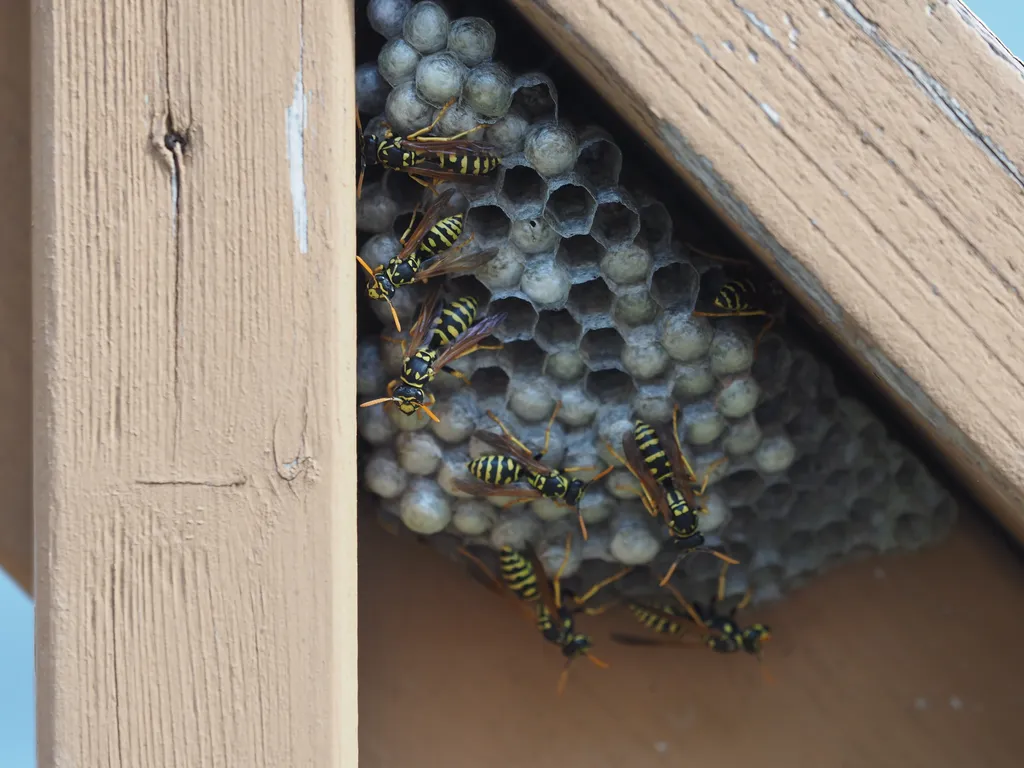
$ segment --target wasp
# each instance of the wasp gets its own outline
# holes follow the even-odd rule
[[[501,159],[490,146],[465,138],[468,134],[486,126],[478,125],[454,135],[445,137],[428,135],[456,101],[452,99],[444,105],[430,124],[405,136],[396,136],[390,126],[385,126],[381,135],[364,135],[361,144],[363,169],[368,165],[379,164],[386,169],[405,173],[425,187],[434,188],[439,181],[480,181],[500,165]],[[361,186],[362,170],[359,185]]]
[[[546,641],[559,647],[566,661],[559,679],[557,690],[560,696],[564,691],[570,666],[575,659],[585,657],[600,668],[607,668],[608,664],[591,654],[592,638],[576,630],[574,617],[578,614],[597,615],[604,612],[611,604],[595,608],[585,606],[599,591],[632,571],[631,567],[624,568],[607,578],[595,584],[579,598],[570,591],[562,588],[561,581],[571,555],[572,533],[566,536],[564,557],[554,577],[549,581],[533,548],[528,546],[523,553],[505,545],[500,551],[499,561],[502,578],[498,579],[480,559],[465,549],[459,551],[477,566],[490,581],[490,588],[500,594],[510,593],[533,608],[531,619]]]
[[[691,314],[696,317],[764,317],[765,321],[755,339],[754,346],[755,351],[765,335],[784,314],[785,305],[781,287],[773,281],[756,281],[744,275],[730,275],[720,268],[706,271],[701,279],[696,308]],[[708,258],[729,263],[741,263],[734,260],[709,254],[692,248],[696,252]]]
[[[707,605],[687,602],[673,586],[668,587],[676,600],[685,610],[686,614],[681,614],[671,606],[652,607],[635,602],[628,603],[629,610],[640,623],[657,633],[681,638],[685,631],[681,622],[688,620],[696,624],[702,634],[700,642],[716,653],[730,654],[743,651],[762,660],[763,644],[771,640],[771,628],[765,624],[755,623],[745,627],[736,621],[736,615],[748,606],[752,594],[748,590],[740,602],[730,610],[724,612],[719,608],[725,597],[726,574],[729,564],[725,563],[719,576],[716,593]],[[657,645],[676,644],[669,640],[636,636],[620,633],[612,633],[611,638],[619,643],[635,645]]]
[[[641,498],[647,511],[652,515],[661,514],[667,526],[673,543],[680,553],[661,581],[661,587],[668,583],[683,556],[693,551],[705,551],[728,563],[737,564],[735,560],[704,545],[704,538],[699,530],[697,513],[707,512],[699,505],[697,497],[704,494],[711,472],[723,459],[714,462],[708,469],[698,489],[698,480],[682,450],[678,434],[679,408],[676,404],[673,413],[673,440],[664,440],[655,428],[645,422],[636,420],[633,431],[623,436],[622,447],[625,458],[619,455],[611,445],[607,445],[609,452],[629,470],[641,485]]]
[[[472,236],[455,245],[463,230],[464,214],[459,213],[443,218],[442,214],[455,190],[447,190],[433,201],[413,230],[416,212],[401,239],[402,249],[385,264],[374,270],[357,254],[357,261],[369,275],[365,293],[371,300],[387,302],[397,330],[402,331],[398,315],[391,301],[397,288],[441,276],[467,273],[481,266],[497,253],[497,249],[466,255],[463,249]]]
[[[558,401],[546,427],[543,450],[533,453],[513,435],[492,411],[486,413],[503,430],[501,435],[479,430],[474,436],[498,452],[481,456],[469,462],[466,466],[473,479],[455,479],[455,486],[464,492],[477,496],[502,496],[510,499],[505,508],[542,497],[551,499],[575,508],[584,539],[588,538],[587,529],[580,510],[580,504],[589,486],[612,471],[613,467],[607,467],[588,482],[571,476],[575,473],[592,469],[594,467],[569,467],[559,470],[548,467],[540,461],[548,451],[552,426],[561,406]],[[506,486],[525,480],[527,487],[510,488]]]
[[[451,302],[439,302],[439,291],[435,290],[426,300],[410,333],[407,345],[402,346],[416,351],[405,358],[399,378],[388,383],[387,396],[359,404],[364,407],[391,402],[395,403],[403,414],[411,415],[422,409],[436,423],[440,419],[430,410],[436,399],[424,390],[439,371],[444,371],[464,381],[465,377],[448,364],[481,349],[500,349],[500,346],[483,346],[480,342],[505,320],[506,313],[491,315],[477,322],[476,315],[479,303],[474,297],[466,296]]]

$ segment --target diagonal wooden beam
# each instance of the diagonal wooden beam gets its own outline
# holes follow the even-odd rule
[[[782,7],[770,0],[511,0],[678,172],[683,175],[933,440],[967,484],[1021,538],[1024,533],[1024,233],[1024,126],[1014,118],[1024,106],[1022,67],[960,2],[797,0]]]
[[[353,3],[322,0],[262,0],[246,3],[33,0],[33,195],[35,311],[35,469],[39,758],[41,765],[207,766],[355,765],[356,734],[354,386],[355,316],[351,261],[338,257],[355,247],[352,132],[337,129],[353,123]]]

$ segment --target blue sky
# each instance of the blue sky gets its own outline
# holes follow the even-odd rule
[[[33,631],[31,603],[6,575],[0,570],[0,768],[31,768],[35,767],[34,750],[34,714],[32,636]],[[968,0],[968,5],[1018,57],[1024,59],[1024,0]]]

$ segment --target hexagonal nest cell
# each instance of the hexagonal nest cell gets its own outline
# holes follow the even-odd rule
[[[506,168],[503,175],[499,194],[506,210],[514,212],[517,219],[531,218],[540,215],[543,210],[546,194],[547,185],[544,179],[535,171],[527,166],[519,165]]]
[[[472,234],[474,238],[486,243],[491,243],[503,240],[509,235],[510,221],[508,217],[499,206],[483,205],[469,209],[465,221],[465,234]]]
[[[553,351],[557,348],[574,345],[579,340],[583,330],[567,310],[558,310],[556,311],[541,311],[535,333],[536,342],[549,351]]]
[[[603,280],[598,279],[574,285],[570,291],[568,303],[569,312],[584,326],[593,326],[607,321],[612,299],[611,291]]]
[[[624,343],[622,336],[613,328],[601,328],[588,331],[584,334],[579,346],[579,351],[587,365],[592,370],[619,367]]]
[[[480,319],[502,311],[508,315],[485,344],[505,343],[500,351],[476,351],[452,365],[469,376],[470,386],[441,375],[430,385],[442,423],[370,408],[359,414],[359,429],[369,445],[362,460],[393,469],[405,479],[371,488],[399,527],[403,508],[423,518],[452,519],[454,505],[473,501],[451,495],[451,472],[469,456],[472,431],[491,424],[484,412],[491,408],[538,440],[557,400],[563,403],[553,434],[554,452],[603,468],[603,440],[618,440],[638,417],[665,425],[675,404],[682,407],[684,447],[698,470],[720,456],[729,460],[716,472],[705,497],[716,521],[706,537],[742,563],[730,570],[727,591],[734,600],[751,584],[755,602],[779,598],[831,564],[861,553],[917,548],[941,538],[954,522],[956,506],[949,494],[859,399],[839,390],[847,375],[836,376],[818,341],[788,315],[753,349],[761,321],[693,317],[698,292],[730,268],[702,257],[685,244],[694,235],[708,253],[738,253],[709,213],[685,202],[686,191],[666,187],[635,150],[635,140],[583,122],[544,72],[514,72],[492,56],[495,49],[516,57],[520,41],[476,16],[445,20],[431,7],[438,24],[407,39],[403,22],[412,2],[373,2],[374,12],[398,15],[375,21],[390,42],[377,63],[366,61],[357,80],[357,102],[402,124],[425,125],[436,111],[417,91],[458,94],[444,126],[486,124],[485,139],[500,143],[504,163],[486,184],[456,183],[472,250],[497,247],[502,255],[482,276],[493,292],[472,274],[443,279],[449,295],[472,295],[480,299]],[[590,581],[627,560],[637,569],[609,591],[663,598],[658,575],[676,556],[659,521],[646,515],[635,498],[620,502],[610,482],[623,482],[621,468],[589,491],[588,540],[576,573]],[[547,547],[573,529],[573,518],[543,507],[501,512],[486,499],[463,531],[455,522],[423,537],[446,554],[467,543],[483,553],[505,540]],[[379,257],[395,245],[379,233],[402,235],[417,202],[429,205],[430,194],[402,173],[375,171],[380,180],[367,187],[358,209],[360,236],[375,234],[364,246]],[[374,333],[389,333],[363,302],[360,306],[359,396],[377,398],[401,364],[393,354],[384,361]],[[707,556],[687,558],[674,581],[687,595],[711,595],[719,561]],[[441,447],[437,470],[429,460],[416,465],[415,483],[397,461],[419,429]],[[380,131],[382,115],[362,113],[367,130]],[[488,4],[458,3],[458,7],[491,15]],[[742,274],[768,280],[754,264]],[[401,309],[412,313],[410,290]]]
[[[509,297],[491,302],[488,314],[506,313],[506,318],[495,330],[494,335],[503,342],[532,338],[538,319],[538,313],[529,301],[513,297]]]
[[[595,198],[585,187],[570,183],[566,183],[553,191],[548,198],[545,208],[545,217],[554,229],[565,238],[590,232],[597,205]]]
[[[599,265],[605,249],[589,235],[579,235],[563,239],[559,245],[556,258],[569,272],[575,281],[587,278],[596,277],[599,273]]]
[[[598,205],[594,215],[591,234],[596,240],[607,248],[624,245],[633,242],[639,231],[639,217],[635,212],[620,202],[606,202]]]

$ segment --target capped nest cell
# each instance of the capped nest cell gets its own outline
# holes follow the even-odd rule
[[[482,17],[450,18],[442,5],[430,1],[373,0],[368,7],[370,25],[382,36],[378,59],[361,65],[356,88],[365,126],[384,118],[401,134],[429,125],[446,100],[457,99],[437,130],[441,134],[482,125],[479,139],[495,146],[503,157],[500,169],[484,184],[458,185],[474,246],[498,251],[482,269],[449,285],[481,299],[481,313],[503,311],[508,316],[495,332],[505,349],[472,354],[456,366],[470,381],[466,387],[442,372],[433,384],[439,423],[380,407],[359,410],[359,432],[369,446],[362,463],[363,486],[378,498],[377,511],[388,528],[417,533],[454,558],[460,544],[481,552],[532,543],[549,569],[557,567],[567,533],[575,537],[568,582],[595,582],[622,564],[640,566],[610,590],[637,596],[662,594],[656,583],[677,555],[660,520],[645,514],[633,478],[621,466],[589,489],[580,508],[590,536],[584,543],[572,509],[543,500],[502,510],[503,497],[471,498],[452,483],[466,474],[466,462],[483,451],[471,434],[494,426],[486,413],[490,408],[534,451],[542,445],[546,420],[561,401],[546,460],[552,466],[603,466],[614,461],[603,446],[606,440],[617,446],[636,418],[664,424],[678,403],[685,450],[698,473],[718,459],[726,460],[712,476],[699,526],[709,545],[720,546],[743,564],[729,571],[728,595],[752,589],[754,602],[773,601],[837,563],[875,553],[912,550],[935,542],[949,531],[957,508],[949,494],[861,401],[838,393],[832,369],[780,323],[754,347],[763,318],[711,318],[694,315],[701,276],[710,267],[673,236],[673,211],[645,191],[620,186],[623,158],[630,153],[599,126],[575,126],[559,109],[556,85],[544,73],[515,73],[492,57],[500,32]],[[368,180],[358,211],[363,259],[378,265],[395,253],[412,208],[430,197],[398,172]],[[396,343],[364,333],[359,344],[359,393],[363,400],[380,397],[402,363]],[[691,599],[708,599],[721,563],[704,554],[685,558],[673,580]],[[402,288],[395,302],[404,326],[411,323],[421,292]],[[385,307],[374,306],[380,319],[390,321]]]

